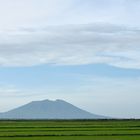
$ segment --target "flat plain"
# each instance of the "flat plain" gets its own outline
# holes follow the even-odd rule
[[[1,120],[0,123],[0,140],[51,140],[140,140],[140,120]]]

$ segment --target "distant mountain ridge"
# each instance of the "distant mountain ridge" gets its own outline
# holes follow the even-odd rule
[[[12,110],[8,111],[9,112],[0,113],[0,119],[102,119],[106,117],[90,113],[75,106],[65,101],[57,99],[58,100],[53,101],[49,100],[38,101],[34,101],[22,106]]]

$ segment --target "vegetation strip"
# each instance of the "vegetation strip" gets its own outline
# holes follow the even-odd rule
[[[27,128],[28,129],[39,128],[37,129],[42,128],[83,128],[81,126],[75,127],[77,126],[73,127],[65,126],[66,127],[62,126],[60,126],[54,127],[56,126],[52,127],[47,127],[49,126],[45,127],[47,126],[41,127],[24,127],[20,126],[22,127],[0,127],[0,129],[22,129]],[[97,126],[83,126],[84,129],[84,127],[89,128],[140,128],[140,126],[99,126],[101,127]]]
[[[66,135],[52,134],[53,135],[48,134],[46,135],[10,135],[0,136],[1,137],[50,137],[48,136],[52,137],[55,136],[56,138],[56,136],[60,137],[67,136],[140,136],[140,134],[90,134],[92,135],[88,134],[76,134]]]

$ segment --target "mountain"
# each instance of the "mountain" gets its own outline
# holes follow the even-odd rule
[[[51,101],[49,100],[44,100],[42,101],[34,101],[25,105],[24,105],[20,107],[7,112],[1,113],[0,114],[0,119],[100,119],[105,118],[105,117],[98,115],[93,114],[83,110],[69,103],[62,100]]]

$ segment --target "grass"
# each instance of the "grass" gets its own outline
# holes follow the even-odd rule
[[[6,121],[2,120],[4,121],[0,121],[0,140],[47,140],[45,139],[52,140],[102,140],[140,140],[140,120],[66,120],[36,120],[20,120]]]

